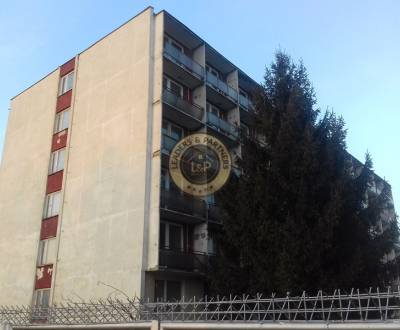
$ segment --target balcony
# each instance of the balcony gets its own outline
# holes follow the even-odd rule
[[[208,263],[208,257],[205,253],[183,252],[185,251],[166,249],[168,248],[160,248],[159,253],[159,265],[160,267],[172,270],[176,270],[205,273]]]
[[[254,110],[254,106],[251,100],[248,98],[242,95],[239,95],[239,104],[244,110],[249,112]]]
[[[215,104],[222,109],[227,110],[234,108],[237,104],[238,100],[238,92],[234,89],[211,73],[207,72],[206,74],[207,90],[207,97],[211,102]]]
[[[163,94],[163,113],[166,118],[183,126],[191,130],[195,130],[199,128],[203,125],[202,122],[204,110],[200,107],[183,99],[168,89],[164,89]]]
[[[254,121],[254,105],[250,99],[244,96],[239,94],[239,101],[240,117],[243,122],[249,125],[252,125]]]
[[[168,43],[164,45],[164,57],[167,61],[164,61],[164,72],[170,76],[178,80],[188,87],[193,88],[201,85],[204,78],[204,68],[189,57]]]
[[[208,112],[207,113],[207,123],[208,127],[212,128],[213,130],[223,142],[231,146],[236,145],[234,144],[238,143],[239,131],[237,127],[218,117],[212,113]]]
[[[200,199],[190,196],[171,191],[166,190],[162,190],[160,198],[160,213],[161,217],[167,219],[184,223],[193,224],[202,222],[207,220],[207,206],[206,202]]]

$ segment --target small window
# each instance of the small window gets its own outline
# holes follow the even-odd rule
[[[181,282],[176,281],[156,280],[155,283],[155,300],[158,301],[167,301],[172,302],[181,300],[182,293]]]
[[[206,71],[208,72],[217,78],[220,79],[220,73],[218,72],[219,71],[209,65],[206,65]]]
[[[59,89],[59,95],[61,95],[65,93],[73,88],[74,72],[72,72],[60,78]]]
[[[245,90],[239,89],[239,94],[243,97],[245,98],[249,98],[247,92],[243,91]]]
[[[161,222],[160,227],[160,248],[169,249],[179,251],[183,251],[183,225],[174,224],[166,222]]]
[[[171,178],[170,178],[168,170],[166,168],[162,168],[161,171],[161,189],[164,191],[168,191],[170,190],[171,182]]]
[[[54,130],[54,133],[57,133],[69,127],[69,118],[70,110],[68,109],[65,110],[56,114]]]
[[[179,43],[168,36],[165,36],[164,39],[164,45],[166,44],[170,44],[173,48],[182,53],[184,53],[184,49],[182,45],[179,44]]]
[[[181,98],[183,98],[183,86],[171,79],[164,76],[163,81],[164,87],[171,92]]]
[[[183,230],[182,226],[173,224],[169,224],[169,240],[168,245],[170,249],[175,250],[182,250],[183,246]]]
[[[52,217],[59,214],[61,198],[61,196],[60,192],[56,192],[46,196],[45,203],[44,214],[44,218],[47,218]]]
[[[206,110],[207,112],[212,114],[221,119],[226,120],[226,113],[214,105],[208,102],[206,104]]]
[[[178,141],[184,137],[184,131],[182,127],[178,126],[167,121],[163,121],[162,126],[162,133],[174,139],[174,140]]]
[[[55,256],[56,246],[55,248],[56,240],[54,239],[44,239],[46,240],[41,240],[39,241],[39,245],[37,261],[37,266],[40,266],[49,264],[54,262]]]
[[[43,290],[36,290],[34,294],[34,303],[35,307],[38,307],[45,308],[49,307],[50,293],[50,289],[47,289]]]
[[[206,198],[207,204],[211,205],[215,205],[215,196],[214,194],[210,194],[206,196]]]
[[[49,170],[49,174],[51,174],[60,171],[64,169],[65,155],[65,147],[64,149],[58,150],[54,152],[51,154]]]
[[[162,191],[169,192],[174,195],[182,195],[183,193],[181,189],[176,186],[176,185],[171,178],[167,169],[163,168],[161,170],[161,187]]]
[[[207,251],[209,255],[216,255],[217,251],[217,247],[216,240],[213,234],[209,232],[208,231],[207,247]]]

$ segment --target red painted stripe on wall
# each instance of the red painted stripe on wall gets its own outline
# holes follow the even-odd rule
[[[57,100],[56,110],[56,114],[57,113],[71,106],[72,96],[72,90],[69,90],[69,91],[59,96]]]
[[[67,129],[53,135],[52,143],[52,147],[51,151],[54,151],[65,147],[67,142],[68,133],[68,129]]]
[[[35,285],[35,289],[42,289],[51,288],[52,275],[53,271],[53,265],[51,264],[49,265],[41,266],[36,268]]]
[[[74,70],[75,64],[75,58],[72,59],[60,66],[60,75],[61,77],[65,75]]]
[[[40,240],[48,239],[49,238],[56,237],[57,233],[58,221],[58,215],[56,216],[45,219],[43,219],[41,225]]]
[[[63,175],[63,171],[59,171],[55,173],[48,176],[46,192],[46,194],[49,194],[53,192],[61,190],[62,186]]]

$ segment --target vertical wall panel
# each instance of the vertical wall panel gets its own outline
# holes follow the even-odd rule
[[[68,129],[67,129],[55,134],[54,135],[52,141],[52,146],[51,151],[55,151],[62,148],[66,147],[67,140],[68,134]]]
[[[35,289],[42,289],[51,288],[51,284],[53,271],[53,265],[47,265],[39,267],[36,268],[36,272]]]
[[[40,239],[42,240],[47,239],[53,237],[55,237],[57,233],[58,220],[58,216],[56,216],[42,220],[41,227]]]
[[[73,58],[67,62],[60,67],[60,77],[61,77],[69,73],[74,70],[75,66],[75,58]]]
[[[59,171],[49,176],[48,177],[47,183],[46,194],[48,194],[61,190],[62,186],[63,175],[63,171]]]
[[[69,90],[69,91],[59,96],[57,100],[56,111],[57,113],[71,106],[72,96],[72,90]]]

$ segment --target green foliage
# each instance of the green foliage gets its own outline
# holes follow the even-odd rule
[[[322,115],[316,107],[315,95],[303,63],[295,64],[286,54],[278,52],[275,61],[266,71],[264,87],[256,93],[256,112],[253,133],[242,138],[241,175],[232,179],[217,197],[226,213],[219,236],[219,256],[215,258],[209,277],[210,292],[219,294],[269,292],[299,292],[303,290],[314,291],[319,289],[348,288],[352,287],[365,288],[384,284],[390,276],[389,264],[383,262],[384,255],[394,248],[398,235],[396,221],[390,222],[390,226],[382,233],[379,227],[381,215],[389,201],[385,193],[375,197],[368,196],[368,188],[372,183],[372,160],[367,153],[364,166],[354,166],[354,160],[346,151],[346,131],[343,119],[328,111]]]

